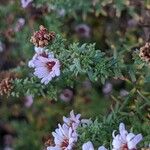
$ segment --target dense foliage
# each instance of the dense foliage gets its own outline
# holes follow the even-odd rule
[[[109,149],[113,148],[112,143],[113,139],[112,134],[114,130],[118,130],[119,125],[122,121],[128,130],[136,134],[141,133],[144,139],[137,145],[140,149],[149,147],[150,141],[150,131],[149,127],[150,119],[150,47],[149,43],[150,27],[150,2],[146,0],[74,0],[31,0],[27,5],[25,0],[1,0],[0,5],[0,95],[0,149],[12,148],[15,150],[36,150],[44,149],[52,144],[47,143],[48,140],[52,140],[51,132],[55,129],[58,123],[62,123],[62,116],[68,116],[71,109],[76,113],[81,113],[82,118],[91,118],[92,122],[85,126],[79,126],[77,130],[78,136],[78,140],[74,148],[78,150],[82,149],[82,145],[90,140],[97,149],[101,144]],[[39,56],[44,58],[43,53],[47,55],[53,55],[52,58],[46,55],[46,59],[55,59],[54,65],[59,61],[60,74],[55,72],[55,76],[53,75],[48,84],[42,84],[40,76],[44,76],[41,72],[35,73],[38,69],[38,65],[30,68],[29,63],[37,53],[35,60],[40,60]],[[45,45],[41,52],[36,52],[34,44],[38,41],[30,41],[31,37],[39,30],[40,25],[44,25],[46,31],[54,34],[53,39]],[[49,70],[52,71],[53,65],[48,63]]]

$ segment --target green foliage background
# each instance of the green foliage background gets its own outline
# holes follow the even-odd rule
[[[14,88],[11,93],[10,97],[4,96],[0,98],[0,123],[2,127],[8,126],[6,133],[14,135],[14,141],[13,146],[15,150],[36,150],[44,148],[44,144],[41,138],[48,135],[56,128],[58,122],[62,122],[62,116],[69,114],[70,110],[74,109],[76,113],[81,113],[83,118],[92,118],[93,124],[85,128],[81,127],[78,131],[80,135],[76,149],[81,149],[81,145],[89,140],[93,142],[96,148],[100,145],[104,145],[111,148],[112,136],[112,131],[117,130],[120,122],[124,122],[128,128],[137,133],[142,133],[144,139],[139,147],[148,147],[150,139],[150,131],[149,127],[150,119],[150,69],[149,64],[142,61],[139,57],[139,49],[148,39],[149,33],[145,31],[145,27],[149,31],[149,17],[146,12],[150,12],[150,2],[147,0],[140,1],[128,0],[99,0],[95,1],[87,0],[34,0],[31,8],[22,9],[20,1],[11,0],[5,1],[0,1],[0,39],[6,46],[6,50],[0,56],[0,66],[1,72],[6,71],[13,71],[19,74],[20,78],[13,81]],[[46,26],[51,31],[56,31],[56,38],[52,44],[48,46],[49,50],[54,52],[56,58],[58,58],[62,64],[61,72],[61,76],[55,79],[49,84],[45,86],[40,83],[40,80],[33,76],[33,70],[28,68],[27,64],[34,54],[34,50],[33,46],[29,41],[32,34],[41,24]],[[92,31],[90,39],[82,38],[77,35],[74,29],[77,25],[83,23],[89,25]],[[65,103],[59,99],[59,95],[65,87],[70,87],[74,89],[75,93],[74,100],[70,103]],[[11,38],[8,38],[5,33],[8,29],[15,27],[17,19],[21,17],[25,18],[26,24],[20,31],[15,33]],[[103,84],[107,81],[111,82],[114,86],[113,90],[107,98],[102,92]],[[33,105],[29,108],[24,107],[24,96],[33,94],[34,100]],[[92,86],[90,90],[86,89],[82,84],[85,80],[90,80]],[[129,92],[129,95],[122,97],[119,94],[119,90],[124,88]],[[63,8],[65,11],[65,16],[60,16],[58,12]],[[44,6],[48,8],[49,12],[42,12]],[[133,25],[129,25],[129,21],[134,21]],[[4,67],[6,64],[12,64],[8,67]],[[116,84],[121,82],[124,86]]]

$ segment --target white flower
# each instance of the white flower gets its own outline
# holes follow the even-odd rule
[[[54,138],[54,140],[55,146],[51,146],[47,147],[47,150],[73,150],[74,146],[77,141],[78,137],[78,135],[76,131],[77,127],[81,124],[84,123],[82,124],[87,124],[87,125],[91,122],[87,119],[80,120],[80,116],[82,115],[79,114],[75,115],[73,109],[70,113],[70,115],[67,119],[67,117],[63,117],[64,124],[62,126],[59,124],[57,129],[52,134]],[[103,149],[98,149],[101,150],[105,150]],[[88,149],[85,149],[85,150],[89,150]],[[89,149],[90,150],[91,150],[93,149]]]
[[[129,95],[129,92],[124,89],[123,89],[121,90],[120,91],[120,95],[121,97],[125,97],[125,96]]]
[[[29,4],[30,3],[34,0],[21,0],[21,4],[23,8],[26,8]]]
[[[102,89],[103,93],[106,95],[110,94],[112,92],[113,86],[110,82],[106,82]]]
[[[29,95],[25,97],[25,104],[24,102],[25,107],[29,108],[30,107],[32,106],[33,102],[33,96],[31,95]]]
[[[82,150],[94,150],[94,147],[91,141],[87,141],[89,142],[83,144],[82,146]],[[103,146],[101,146],[97,149],[100,150],[108,150]]]
[[[55,132],[52,133],[53,137],[54,135],[54,140],[55,146],[53,147],[51,146],[47,147],[47,150],[72,150],[75,143],[76,141],[77,143],[77,135],[75,131],[73,131],[71,127],[69,127],[65,124],[64,123],[62,127],[59,123],[58,127],[60,127],[56,129]]]
[[[34,75],[43,80],[41,80],[41,83],[48,84],[52,79],[53,78],[56,76],[59,76],[60,74],[60,63],[58,59],[52,58],[48,58],[41,56],[37,56],[35,60],[34,58],[34,62],[33,62],[35,69]]]
[[[15,32],[17,32],[21,30],[25,23],[25,19],[23,18],[19,18],[17,21],[17,22],[14,28]]]
[[[73,128],[74,129],[75,129],[79,126],[80,122],[80,120],[79,120],[81,116],[81,114],[79,114],[75,115],[73,109],[70,113],[70,117],[68,118],[64,116],[63,119],[64,123],[68,125],[68,126]]]
[[[64,116],[63,119],[64,123],[68,125],[68,126],[74,128],[72,129],[76,130],[80,124],[81,125],[84,127],[90,125],[92,123],[91,119],[80,119],[81,115],[82,114],[79,114],[75,115],[73,109],[70,113],[70,116],[68,118]]]
[[[34,48],[36,53],[33,57],[28,63],[28,65],[30,68],[34,68],[35,70],[34,75],[41,79],[41,83],[48,84],[52,79],[53,78],[60,75],[60,65],[59,60],[54,58],[54,54],[52,52],[48,52],[49,50],[44,48],[38,47],[36,47]]]
[[[125,125],[122,123],[120,123],[119,128],[119,134],[115,136],[114,134],[115,130],[113,133],[113,138],[114,138],[112,143],[113,147],[113,150],[136,150],[136,146],[142,139],[143,138],[141,134],[136,135],[132,133],[128,133],[126,129],[125,130]]]

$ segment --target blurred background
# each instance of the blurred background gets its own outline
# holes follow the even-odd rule
[[[131,81],[135,80],[134,76],[128,76],[126,72],[124,72],[124,79],[109,78],[103,85],[101,82],[92,83],[88,78],[84,77],[78,78],[73,88],[71,87],[66,87],[58,92],[57,101],[46,97],[37,98],[31,95],[28,95],[16,98],[6,95],[12,87],[8,79],[13,76],[23,78],[29,74],[30,70],[27,66],[27,63],[34,53],[33,46],[29,41],[32,34],[41,24],[46,26],[50,31],[54,31],[66,38],[68,43],[76,42],[83,43],[96,43],[96,48],[101,50],[106,53],[107,56],[113,56],[120,55],[122,59],[128,66],[132,67],[132,53],[138,49],[144,43],[149,40],[150,34],[150,0],[79,0],[81,1],[73,0],[9,0],[0,0],[0,96],[0,149],[5,150],[37,150],[44,149],[50,136],[52,131],[55,129],[57,124],[62,121],[62,117],[68,115],[73,108],[77,113],[81,113],[83,117],[92,118],[101,117],[111,112],[111,108],[118,102],[121,104],[131,91],[133,92],[134,86],[148,95],[147,97],[149,101],[150,86],[147,82],[143,82],[144,73],[140,75],[140,68],[137,72],[136,81],[134,85]],[[130,111],[136,109],[135,104],[140,96],[132,94],[133,103],[132,101],[129,107]],[[148,120],[150,119],[149,108],[147,106],[143,108],[146,110],[143,114]],[[143,104],[145,102],[139,102]]]

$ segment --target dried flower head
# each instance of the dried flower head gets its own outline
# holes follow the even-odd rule
[[[46,147],[53,145],[54,145],[53,138],[51,135],[45,135],[44,137],[43,135],[42,141]]]
[[[139,57],[140,55],[141,59],[147,62],[150,62],[150,44],[148,41],[145,45],[140,48],[140,52]]]
[[[45,141],[44,145],[47,147],[47,146],[51,146],[53,143],[52,139],[47,139],[49,140]]]
[[[12,83],[13,79],[9,77],[7,77],[1,81],[0,84],[0,95],[9,95],[11,91],[13,88],[13,87]]]
[[[8,28],[8,29],[4,31],[4,35],[6,38],[7,39],[10,41],[13,41],[14,39],[15,33],[13,28]]]
[[[12,78],[13,79],[21,77],[20,76],[20,74],[12,71],[13,72],[9,71],[1,71],[0,74],[0,83],[3,79],[8,78]]]
[[[50,41],[51,43],[55,37],[55,33],[53,32],[49,32],[42,24],[39,29],[39,31],[36,31],[31,38],[30,41],[32,43],[37,47],[44,47],[48,45]]]

